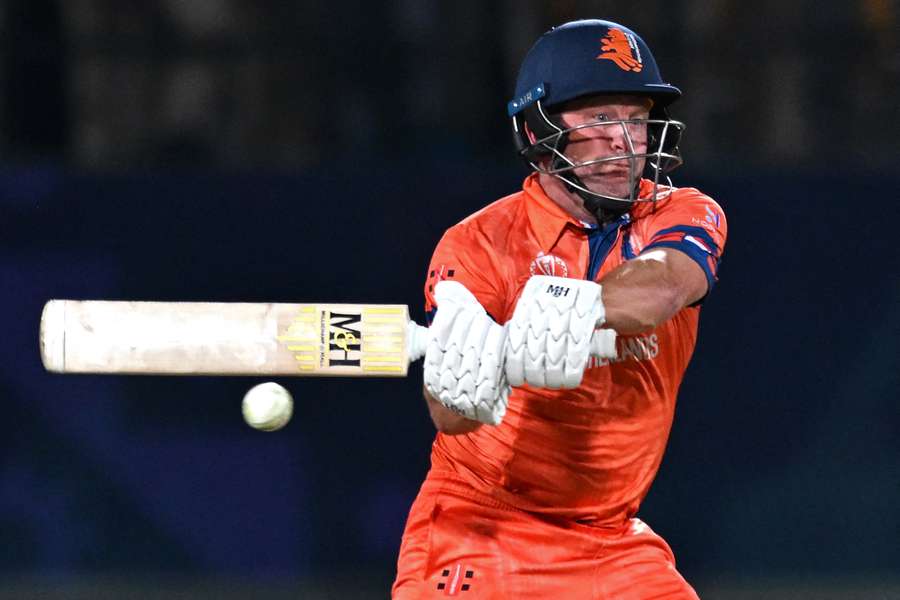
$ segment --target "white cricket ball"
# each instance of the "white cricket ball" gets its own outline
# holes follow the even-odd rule
[[[244,419],[250,426],[258,430],[267,431],[275,431],[286,425],[292,416],[293,408],[293,400],[289,391],[279,384],[272,382],[264,382],[253,387],[244,395],[242,403],[242,411]]]

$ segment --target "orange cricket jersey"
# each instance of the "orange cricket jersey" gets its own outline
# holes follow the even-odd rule
[[[499,427],[483,426],[470,434],[453,436],[438,433],[432,447],[432,475],[460,479],[479,492],[516,508],[603,526],[617,526],[635,514],[660,465],[672,423],[677,392],[696,342],[699,306],[685,308],[651,332],[617,339],[618,357],[612,361],[591,359],[580,386],[572,390],[548,390],[525,386],[513,389],[505,418]],[[728,229],[720,206],[693,188],[661,188],[659,193],[672,192],[661,200],[635,203],[630,211],[604,228],[590,227],[568,215],[545,194],[535,173],[526,178],[521,191],[497,201],[448,229],[434,252],[425,286],[427,312],[435,314],[434,285],[443,278],[462,282],[479,300],[491,316],[501,324],[509,320],[526,281],[535,273],[601,281],[604,275],[627,260],[653,248],[670,247],[685,252],[703,268],[712,287]],[[640,193],[650,194],[653,183],[644,180]]]

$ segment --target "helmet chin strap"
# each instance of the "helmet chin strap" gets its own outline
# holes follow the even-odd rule
[[[628,210],[627,206],[618,209],[614,209],[603,205],[600,199],[595,195],[573,186],[570,182],[566,182],[566,186],[567,190],[576,194],[583,199],[585,208],[595,216],[600,224],[603,225],[618,218]],[[578,185],[585,187],[583,183],[576,175],[572,175]]]
[[[621,204],[621,207],[611,205],[614,199],[605,197],[586,191],[587,187],[579,177],[573,172],[568,172],[566,176],[554,175],[564,183],[566,190],[577,195],[581,198],[586,209],[597,218],[599,224],[604,225],[617,219],[629,210],[631,204],[620,200],[615,200],[616,204]],[[564,164],[561,158],[555,157],[553,168],[558,168],[559,164]],[[635,186],[639,186],[639,182],[635,182]],[[602,199],[608,200],[605,204]]]

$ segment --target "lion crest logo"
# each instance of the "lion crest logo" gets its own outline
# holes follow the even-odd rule
[[[639,48],[633,35],[616,28],[609,28],[606,37],[601,38],[601,52],[595,59],[611,60],[622,70],[639,73],[643,67]]]

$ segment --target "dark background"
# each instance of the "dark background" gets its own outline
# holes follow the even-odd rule
[[[407,509],[427,468],[433,430],[420,397],[420,370],[405,380],[278,379],[296,397],[295,419],[278,434],[253,432],[240,418],[240,398],[257,378],[60,376],[42,371],[36,337],[41,307],[49,298],[404,303],[423,322],[421,289],[430,252],[445,228],[492,200],[515,190],[527,171],[513,156],[505,112],[518,62],[542,30],[572,18],[599,17],[620,21],[645,36],[666,78],[686,92],[672,112],[689,125],[675,184],[697,186],[723,204],[731,229],[717,288],[704,307],[699,344],[682,389],[668,452],[640,515],[672,544],[680,569],[705,598],[900,597],[900,360],[900,288],[895,231],[898,220],[898,3],[890,0],[773,2],[697,1],[588,2],[385,0],[362,3],[254,2],[247,0],[8,0],[0,3],[0,332],[0,402],[5,416],[0,445],[0,596],[119,597],[386,597]]]

